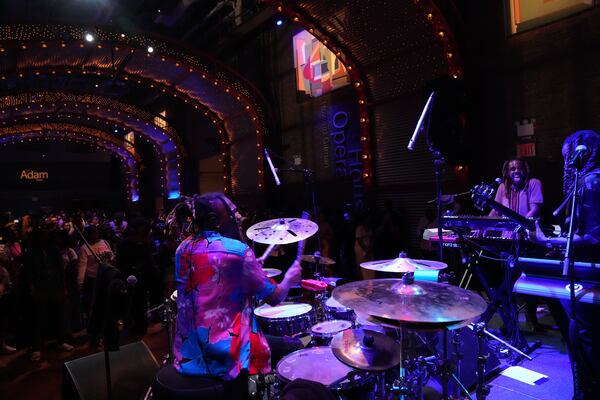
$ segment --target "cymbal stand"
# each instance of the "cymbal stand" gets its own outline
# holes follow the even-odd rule
[[[418,333],[416,335],[419,339],[427,348],[432,355],[432,356],[424,358],[425,365],[430,372],[434,373],[443,368],[443,360],[440,364],[438,361],[439,356],[436,349],[424,338]],[[456,373],[451,373],[449,378],[453,379],[464,394],[469,400],[473,400],[468,390],[462,383],[458,377]]]
[[[486,333],[485,324],[481,323],[476,323],[478,324],[474,324],[475,332],[477,339],[478,346],[477,367],[477,381],[476,396],[478,400],[485,400],[490,391],[489,385],[485,384],[485,365],[488,358],[490,354],[483,354],[483,340]]]
[[[456,367],[455,371],[453,375],[458,377],[461,376],[461,364],[464,354],[461,350],[463,344],[460,336],[457,330],[451,332],[452,339],[451,339],[454,351],[452,355],[456,363]],[[458,397],[460,391],[459,388],[456,388],[456,393],[455,391],[454,396]],[[460,381],[459,384],[460,386]]]
[[[324,310],[325,310],[324,304],[327,299],[326,295],[326,291],[321,292],[316,292],[314,295],[314,303],[316,307],[315,313],[318,321],[323,321],[327,320],[327,317]],[[314,279],[320,281],[322,280],[322,272],[320,260],[321,260],[321,254],[318,250],[313,253],[314,261],[312,264],[313,268],[311,272]]]
[[[172,320],[173,312],[173,302],[169,297],[165,301],[165,305],[163,313],[162,327],[166,326],[168,341],[168,354],[164,357],[166,357],[166,363],[171,365],[174,361],[173,346],[173,318]]]
[[[409,383],[406,374],[405,362],[406,356],[406,345],[405,341],[406,333],[406,327],[402,326],[399,330],[400,353],[399,370],[399,375],[397,379],[393,382],[392,387],[392,392],[397,396],[399,400],[408,400],[411,391],[409,387]]]
[[[174,301],[168,298],[164,299],[164,303],[154,308],[148,310],[146,314],[149,315],[157,311],[162,310],[162,315],[161,326],[166,327],[168,344],[168,353],[164,357],[164,364],[172,364],[174,360],[173,347],[173,328],[172,323],[173,321],[172,316],[174,311],[173,306]]]

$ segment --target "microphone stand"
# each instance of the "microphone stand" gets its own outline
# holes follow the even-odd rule
[[[426,139],[429,151],[432,155],[434,159],[435,178],[435,182],[437,205],[438,235],[438,246],[439,260],[443,262],[443,213],[442,190],[441,180],[445,165],[445,160],[440,150],[435,147],[430,139],[430,130],[429,132],[432,111],[430,110],[425,130],[426,134]]]
[[[306,193],[309,197],[309,207],[311,208],[314,215],[313,217],[316,223],[318,220],[318,210],[316,196],[315,181],[314,177],[315,173],[315,170],[307,168],[298,167],[294,166],[289,166],[285,168],[278,168],[277,171],[281,172],[285,172],[302,173],[304,177],[304,181],[305,185]],[[318,252],[321,248],[321,242],[319,230],[318,229],[316,233],[317,245]],[[285,162],[288,166],[290,164],[281,156],[271,151],[270,150],[270,154],[275,156]]]
[[[571,309],[570,322],[571,326],[573,326],[575,319],[575,303],[576,299],[575,292],[575,273],[574,262],[571,262],[572,243],[574,236],[574,222],[579,201],[578,183],[581,166],[576,164],[574,170],[574,184],[573,191],[571,195],[570,216],[569,227],[565,252],[563,263],[563,276],[567,275],[569,280],[570,300],[570,311]],[[571,341],[574,338],[570,338]]]
[[[99,270],[94,290],[92,311],[95,308],[95,304],[97,300],[96,296],[99,289],[98,287],[101,276],[101,271],[104,267],[102,266],[105,265],[116,270],[114,266],[103,262],[100,258],[94,251],[91,246],[82,233],[78,226],[74,222],[73,226],[87,248],[99,264]],[[108,345],[105,340],[104,347],[105,375],[106,379],[107,399],[112,400],[112,384],[110,362]],[[107,294],[105,314],[103,319],[105,324],[108,317],[108,313],[111,307],[110,296],[110,285],[106,285]],[[102,328],[103,336],[107,337],[106,326]]]

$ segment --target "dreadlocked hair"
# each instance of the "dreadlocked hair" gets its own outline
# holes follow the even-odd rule
[[[525,173],[525,180],[524,178],[525,186],[529,184],[530,169],[529,165],[526,160],[520,157],[512,157],[505,162],[502,167],[502,182],[504,185],[505,189],[504,193],[510,204],[512,193],[512,183],[511,183],[509,167],[510,163],[515,161],[519,162],[523,165]]]
[[[573,191],[574,179],[574,169],[568,165],[577,146],[584,145],[588,148],[588,156],[579,176],[583,177],[600,166],[600,135],[596,132],[592,130],[582,130],[575,132],[566,138],[563,143],[562,152],[564,159],[563,193],[566,195]]]

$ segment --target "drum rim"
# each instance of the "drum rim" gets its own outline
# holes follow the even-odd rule
[[[334,334],[336,334],[344,330],[353,328],[354,324],[352,321],[340,319],[333,319],[331,320],[323,321],[313,325],[311,328],[311,334],[313,334],[319,337],[329,337],[331,334],[331,338]],[[328,323],[337,322],[335,321],[340,321],[349,323],[350,325],[346,328],[333,332],[316,332],[312,330],[316,327],[316,326]],[[322,347],[328,347],[326,346],[319,346]]]
[[[332,297],[330,297],[324,301],[324,307],[329,309],[345,311],[354,311],[353,309],[345,306],[340,303],[331,296]],[[329,301],[332,300],[336,302],[340,306],[333,306],[326,303]]]
[[[310,313],[313,309],[312,305],[305,303],[286,302],[282,302],[274,306],[272,306],[266,303],[258,307],[254,308],[253,312],[255,316],[260,317],[258,318],[273,319],[282,320],[301,317],[308,313]],[[284,305],[303,305],[309,308],[305,311],[303,313],[289,316],[280,316],[282,317],[274,316],[270,316],[260,315],[257,311],[265,309],[275,308]]]
[[[329,390],[336,391],[350,390],[356,388],[372,379],[373,375],[370,371],[360,370],[352,367],[344,363],[337,359],[330,346],[316,346],[312,347],[309,347],[297,350],[284,356],[277,364],[275,368],[275,376],[286,385],[292,381],[280,373],[280,366],[284,360],[296,354],[308,351],[328,349],[336,360],[342,365],[349,368],[351,372],[355,372],[360,379],[351,380],[346,377],[346,381],[339,382],[334,385],[325,385]],[[301,378],[314,382],[324,384],[320,382],[304,378]]]

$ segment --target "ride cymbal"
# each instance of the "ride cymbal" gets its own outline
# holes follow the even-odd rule
[[[411,283],[403,283],[403,279],[374,279],[348,283],[338,286],[333,290],[332,295],[338,302],[356,312],[376,317],[413,325],[424,324],[431,328],[438,324],[442,326],[453,324],[461,321],[472,320],[482,314],[486,309],[487,305],[484,299],[475,293],[468,290],[446,284],[422,281]]]

